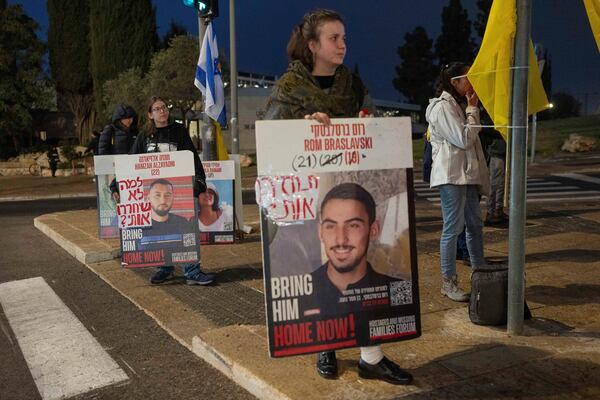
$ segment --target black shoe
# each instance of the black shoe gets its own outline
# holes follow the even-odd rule
[[[322,378],[329,379],[336,379],[338,374],[337,361],[335,351],[329,351],[325,352],[322,352],[318,354],[317,364],[316,362],[317,371]]]
[[[358,372],[360,377],[366,379],[378,379],[392,384],[401,385],[407,385],[412,383],[413,379],[411,374],[403,370],[396,364],[385,357],[377,364],[373,365],[369,364],[360,359],[358,366]]]
[[[151,276],[150,281],[153,284],[160,284],[168,280],[173,277],[173,271],[160,268]]]

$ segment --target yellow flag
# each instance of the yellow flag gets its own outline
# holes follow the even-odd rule
[[[490,12],[485,32],[479,52],[469,71],[467,76],[479,98],[500,132],[506,141],[510,117],[511,87],[511,70],[516,29],[517,13],[515,0],[494,0]],[[530,43],[529,59],[528,112],[532,114],[548,107],[548,101],[542,84],[535,54],[532,44]]]
[[[586,10],[590,23],[594,36],[600,53],[600,0],[584,0]]]
[[[228,154],[224,141],[222,133],[221,126],[218,122],[213,120],[214,123],[216,127],[216,141],[217,155],[217,159],[220,161],[225,160],[229,160]]]

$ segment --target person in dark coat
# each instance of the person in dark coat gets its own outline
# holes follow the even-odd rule
[[[59,159],[59,155],[58,150],[56,146],[52,146],[52,148],[47,152],[48,160],[52,175],[54,178],[57,170]]]
[[[97,155],[128,154],[138,134],[137,119],[137,114],[131,106],[125,104],[121,104],[115,108],[112,117],[112,123],[106,126],[101,133],[100,136]]]

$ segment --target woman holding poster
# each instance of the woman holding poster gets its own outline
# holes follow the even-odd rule
[[[479,137],[480,125],[478,98],[466,76],[470,65],[455,62],[447,65],[442,69],[439,80],[438,97],[431,100],[426,112],[426,116],[429,126],[433,160],[430,183],[431,187],[439,187],[443,220],[443,227],[440,242],[440,251],[441,271],[443,279],[441,293],[454,301],[468,301],[470,296],[458,287],[456,271],[456,248],[457,238],[466,225],[466,241],[471,264],[475,268],[485,265],[483,246],[482,222],[480,214],[479,199],[481,194],[487,195],[490,191],[488,170]]]
[[[179,123],[171,121],[169,117],[169,109],[165,101],[157,96],[153,96],[148,103],[148,120],[145,127],[145,131],[138,135],[129,154],[155,153],[187,150],[192,152],[194,161],[195,172],[193,194],[196,199],[202,191],[206,191],[205,173],[201,162],[186,128]],[[203,273],[198,262],[184,266],[184,274],[188,285],[206,285],[212,283],[216,277],[212,274]],[[167,213],[171,209],[173,201],[173,186],[168,184],[159,185],[161,199],[157,206],[165,209]],[[174,266],[165,266],[159,268],[149,281],[153,284],[160,284],[173,277]],[[158,212],[165,212],[163,209]]]
[[[331,117],[339,118],[364,117],[369,115],[369,107],[364,106],[368,91],[361,80],[343,65],[346,49],[346,39],[344,22],[340,15],[330,10],[318,9],[305,15],[302,22],[294,28],[286,50],[290,61],[287,71],[277,83],[268,102],[265,119],[312,119],[329,126]],[[360,376],[369,379],[379,379],[395,384],[411,384],[412,376],[384,356],[380,346],[361,347],[361,357],[358,367]],[[317,369],[319,375],[327,379],[335,379],[338,373],[337,362],[334,350],[318,354]]]

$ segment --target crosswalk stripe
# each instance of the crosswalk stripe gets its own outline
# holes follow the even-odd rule
[[[586,191],[579,190],[575,191],[566,191],[562,192],[544,193],[527,193],[527,197],[531,197],[558,196],[578,195],[589,194],[595,194],[593,195],[600,193],[600,191],[588,190]]]
[[[541,178],[527,178],[527,203],[562,201],[590,201],[594,200],[599,196],[596,196],[600,191],[591,190],[551,180],[545,180]],[[436,188],[430,188],[429,184],[421,182],[415,185],[415,191],[417,196],[435,204],[439,205],[441,201],[439,195],[439,190]],[[600,178],[591,177],[586,175],[574,173],[554,174],[553,177],[563,177],[586,182],[600,184]]]
[[[563,173],[559,174],[555,174],[554,176],[564,177],[572,179],[586,182],[591,183],[600,184],[600,178],[591,177],[586,175],[575,173]]]
[[[556,191],[565,190],[582,189],[576,186],[554,186],[552,187],[539,187],[527,188],[527,192],[546,191]]]
[[[52,289],[41,277],[9,282],[0,284],[0,303],[20,347],[42,399],[47,400],[62,399],[84,393],[104,386],[121,382],[128,379],[127,375],[102,347]]]
[[[533,186],[531,187],[542,186],[552,186],[561,185],[561,183],[560,182],[552,181],[547,181],[543,182],[528,182],[527,185],[528,187]]]

